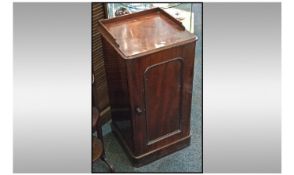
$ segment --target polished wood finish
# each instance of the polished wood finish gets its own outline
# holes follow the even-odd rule
[[[129,15],[125,15],[110,19],[99,20],[98,25],[99,30],[102,35],[107,39],[110,44],[116,48],[124,59],[130,59],[134,58],[159,51],[161,49],[174,46],[174,45],[183,44],[196,40],[198,38],[196,36],[185,30],[184,26],[177,20],[163,10],[159,8],[156,8],[148,10],[134,13]]]
[[[101,140],[96,137],[93,136],[92,139],[92,149],[93,147],[92,156],[92,161],[95,161],[101,157],[103,150],[103,148]]]
[[[111,106],[111,112],[113,124],[116,124],[120,131],[127,141],[129,147],[133,150],[133,137],[132,118],[130,102],[129,95],[129,89],[128,85],[126,65],[124,61],[108,42],[103,39],[103,48],[105,55],[105,66],[107,77],[109,91],[109,95]]]
[[[190,141],[190,120],[192,89],[194,57],[195,53],[196,36],[183,29],[181,24],[158,8],[106,20],[100,21],[100,28],[103,38],[102,42],[105,61],[105,66],[109,91],[112,117],[112,128],[115,133],[134,162],[137,167],[157,159],[163,156],[189,145]],[[155,44],[159,42],[166,43],[160,46]],[[123,30],[120,35],[119,30]]]
[[[148,51],[168,45],[176,43],[192,38],[192,34],[180,28],[172,21],[164,15],[160,13],[151,13],[146,15],[130,18],[126,20],[121,21],[109,22],[104,24],[115,40],[119,46],[120,50],[127,56],[132,56],[144,52]]]

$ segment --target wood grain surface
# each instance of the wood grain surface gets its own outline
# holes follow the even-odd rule
[[[124,27],[116,28],[117,35],[111,39],[108,35],[112,35],[111,30],[105,30],[99,27],[102,31],[103,40],[103,48],[108,87],[111,107],[112,119],[112,126],[113,130],[123,145],[136,166],[140,166],[185,147],[190,144],[190,121],[192,90],[194,59],[195,53],[196,37],[192,34],[182,29],[180,24],[171,19],[163,13],[159,12],[155,9],[144,12],[133,14],[107,20],[102,20],[105,25],[112,25],[112,22]],[[150,47],[148,51],[143,51],[144,45],[136,46],[136,42],[131,42],[134,38],[147,44],[145,46],[152,45],[158,41],[170,43],[159,48],[155,47]],[[123,41],[131,51],[135,48],[141,53],[132,56],[132,59],[128,59],[121,49]],[[179,33],[181,40],[176,40],[171,36],[159,35],[166,30],[171,35],[176,35]],[[118,34],[120,30],[126,30],[128,34],[118,40]],[[134,24],[144,22],[143,28]],[[139,32],[140,34],[132,35],[131,31]],[[118,42],[118,47],[112,42]],[[148,40],[144,38],[150,37]]]

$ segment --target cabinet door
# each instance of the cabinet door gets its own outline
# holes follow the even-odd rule
[[[195,47],[195,43],[190,43],[186,45],[175,47],[143,57],[136,59],[127,61],[128,83],[132,111],[132,122],[134,137],[134,154],[138,156],[164,147],[190,137],[190,121],[191,103],[192,91],[193,71]]]
[[[183,59],[179,57],[176,58],[148,66],[145,70],[144,75],[144,92],[146,132],[145,139],[147,146],[148,146],[169,138],[181,132],[182,104],[181,106],[182,98],[183,70]]]

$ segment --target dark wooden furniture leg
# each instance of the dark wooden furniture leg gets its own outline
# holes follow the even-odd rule
[[[105,161],[105,164],[109,167],[110,171],[111,172],[115,172],[113,165],[109,163],[106,157],[105,150],[104,148],[102,154],[100,158],[104,163]],[[98,138],[101,140],[103,146],[104,144],[104,142],[102,130],[102,126],[97,126],[97,127],[96,129]]]
[[[92,114],[92,132],[96,132],[97,134],[98,139],[102,142],[102,148],[103,146],[102,152],[100,158],[109,168],[110,172],[115,172],[114,169],[113,165],[109,163],[106,157],[104,143],[103,134],[102,130],[103,122],[105,119],[105,115],[100,115],[100,111],[95,107],[98,103],[98,99],[96,98],[97,94],[95,87],[95,77],[93,73],[92,75],[92,93],[93,101]]]

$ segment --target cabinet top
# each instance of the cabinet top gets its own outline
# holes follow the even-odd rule
[[[187,31],[181,23],[163,10],[159,8],[152,9],[131,14],[113,18],[100,20],[98,26],[101,33],[118,51],[122,53],[122,55],[125,59],[129,59],[155,52],[168,47],[172,47],[193,41],[194,41],[198,38],[195,35]]]

